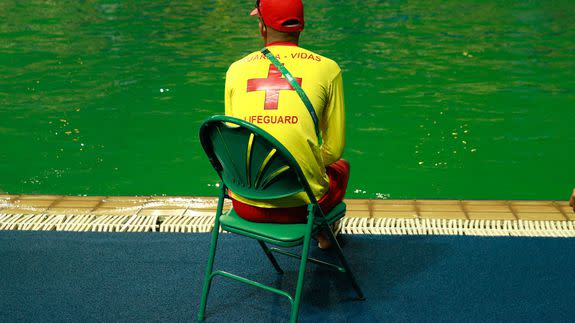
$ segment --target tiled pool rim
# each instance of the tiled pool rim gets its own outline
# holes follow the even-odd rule
[[[390,199],[382,200],[360,199],[346,199],[347,213],[338,226],[338,231],[345,234],[436,235],[522,236],[575,237],[575,214],[567,201],[476,200],[427,200],[423,199],[405,200]],[[0,195],[0,230],[86,231],[95,232],[208,232],[212,229],[217,197],[166,196],[74,196],[52,195]]]

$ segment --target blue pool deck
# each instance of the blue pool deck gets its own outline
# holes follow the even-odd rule
[[[353,299],[350,286],[338,282],[336,274],[314,267],[309,267],[300,316],[300,322],[566,322],[573,321],[575,309],[572,305],[574,256],[575,214],[566,201],[382,200],[355,200],[346,200],[348,212],[337,228],[342,234],[339,239],[367,298],[363,303]],[[208,233],[213,227],[216,199],[212,197],[116,196],[0,195],[0,275],[5,278],[0,282],[0,321],[70,321],[74,322],[143,321],[187,322],[196,319],[210,238]],[[208,305],[206,322],[283,322],[289,319],[289,305],[285,299],[229,281],[216,280]],[[286,274],[279,278],[257,244],[236,235],[224,234],[219,245],[217,268],[235,273],[245,273],[275,287],[292,289],[297,273],[297,261],[280,258]],[[329,253],[312,247],[314,257],[327,257]]]

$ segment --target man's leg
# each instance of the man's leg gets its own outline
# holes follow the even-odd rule
[[[343,201],[349,180],[350,172],[350,164],[345,160],[341,159],[325,167],[329,178],[329,189],[326,195],[321,198],[319,202],[320,206],[325,213],[327,213],[333,209],[336,205]]]
[[[328,193],[322,197],[319,202],[320,206],[324,213],[328,213],[330,211],[343,200],[349,179],[350,169],[350,164],[345,160],[341,159],[325,167],[330,180],[330,183]],[[319,249],[328,249],[333,246],[326,233],[321,232],[315,237],[318,242]]]

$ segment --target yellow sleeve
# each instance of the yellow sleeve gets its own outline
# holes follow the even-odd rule
[[[326,166],[340,159],[342,155],[345,144],[345,114],[343,88],[343,84],[341,72],[340,70],[331,83],[328,94],[329,94],[329,101],[323,113],[322,126],[323,145],[322,146],[322,157]]]
[[[230,70],[229,68],[226,74],[225,85],[224,101],[225,107],[225,115],[233,115],[232,112],[232,87],[231,85],[232,81],[230,77]]]

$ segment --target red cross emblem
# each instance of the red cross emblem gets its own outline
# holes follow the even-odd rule
[[[281,73],[272,63],[270,65],[267,78],[249,79],[247,85],[247,92],[258,91],[266,91],[264,109],[267,110],[278,109],[278,104],[279,94],[281,90],[294,90],[287,80],[283,78]],[[300,87],[302,83],[302,78],[295,78]]]

